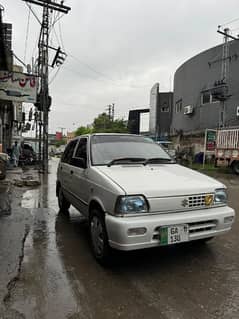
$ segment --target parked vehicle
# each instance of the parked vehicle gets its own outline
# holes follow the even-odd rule
[[[8,155],[4,153],[0,153],[0,180],[1,180],[5,179],[6,175],[6,167],[8,159]]]
[[[226,166],[231,167],[234,172],[234,173],[239,174],[239,129],[229,129],[227,130],[218,130],[217,133],[216,145],[215,158],[215,165],[218,166]]]
[[[19,159],[19,164],[22,165],[30,165],[35,163],[37,158],[37,156],[33,148],[30,144],[26,143],[23,143],[21,146],[21,151]]]
[[[95,258],[102,263],[109,259],[112,248],[122,250],[132,250],[173,244],[196,240],[207,240],[215,236],[223,234],[231,229],[235,214],[234,210],[227,205],[227,196],[226,187],[218,181],[202,174],[179,165],[165,152],[163,148],[148,139],[141,136],[121,134],[95,134],[77,137],[68,144],[59,163],[57,174],[56,193],[61,211],[67,212],[71,204],[75,207],[89,220],[91,244]]]

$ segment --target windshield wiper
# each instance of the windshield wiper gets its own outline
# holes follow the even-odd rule
[[[129,164],[140,163],[144,164],[146,160],[145,158],[131,157],[126,157],[122,158],[117,158],[110,161],[107,165],[109,168],[112,165],[116,164],[120,162],[122,162],[126,164]]]
[[[160,157],[156,158],[150,158],[145,160],[143,164],[146,165],[152,163],[159,163],[157,162],[161,163],[174,164],[176,163],[173,159],[169,158],[163,158]]]

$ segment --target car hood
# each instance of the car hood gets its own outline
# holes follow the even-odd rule
[[[220,188],[226,188],[223,184],[212,178],[177,164],[160,164],[158,165],[114,165],[109,167],[105,166],[98,167],[99,171],[109,178],[124,190],[126,194],[142,194],[148,197],[153,197],[176,196],[195,194],[214,192],[215,189]]]

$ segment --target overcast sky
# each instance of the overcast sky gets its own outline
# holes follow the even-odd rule
[[[129,109],[148,107],[150,89],[156,81],[160,83],[160,91],[168,91],[173,88],[173,77],[177,68],[189,58],[198,53],[222,42],[222,37],[216,32],[218,24],[223,24],[239,17],[239,7],[238,0],[179,0],[68,0],[64,3],[73,9],[62,18],[51,33],[51,44],[56,47],[60,44],[68,55],[67,59],[56,75],[57,68],[51,70],[50,77],[50,93],[53,98],[52,110],[50,114],[50,129],[52,133],[61,127],[71,130],[77,126],[90,124],[97,115],[105,110],[108,104],[115,103],[115,112],[117,117],[127,118]],[[39,25],[34,16],[30,15],[28,39],[25,47],[29,9],[23,0],[0,0],[0,4],[5,7],[4,22],[13,23],[13,50],[19,57],[27,63],[31,63],[32,56],[37,54],[36,43],[39,33]],[[239,28],[239,20],[227,25],[233,29]],[[31,6],[41,19],[41,10],[35,5]]]

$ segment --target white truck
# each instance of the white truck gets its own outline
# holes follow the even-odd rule
[[[218,130],[217,135],[216,143],[215,158],[215,162],[216,166],[226,166],[231,167],[233,171],[237,174],[239,174],[239,128],[234,128],[236,129],[228,129]]]

